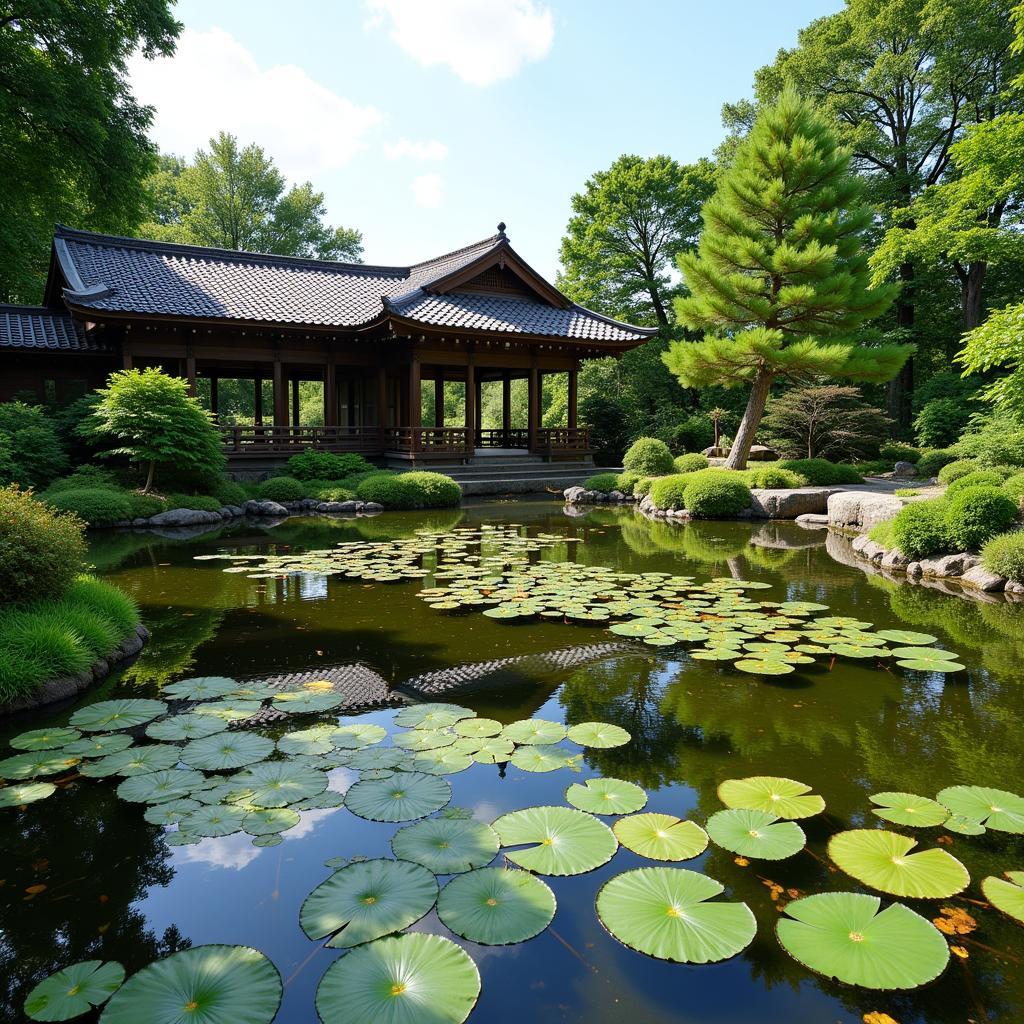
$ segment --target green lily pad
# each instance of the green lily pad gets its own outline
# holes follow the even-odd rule
[[[262,704],[258,701],[238,699],[226,699],[198,705],[193,709],[192,714],[217,717],[228,723],[245,720],[257,714],[262,709]]]
[[[182,950],[145,967],[130,978],[108,1003],[100,1019],[101,1024],[182,1024],[269,1024],[276,1016],[284,990],[278,971],[265,955],[250,947],[225,945],[203,945]]]
[[[497,736],[501,733],[503,727],[499,721],[487,718],[469,718],[455,722],[453,726],[454,731],[458,736],[470,738],[485,738]]]
[[[642,788],[630,782],[614,778],[592,778],[581,784],[573,784],[566,790],[565,798],[568,803],[580,810],[594,814],[613,815],[628,814],[641,810],[647,803],[647,794]]]
[[[494,764],[508,761],[514,751],[514,745],[512,741],[499,736],[480,741],[472,741],[474,748],[470,755],[475,762],[489,764]]]
[[[22,753],[0,761],[0,778],[7,780],[21,780],[35,778],[39,776],[59,774],[72,768],[78,763],[78,759],[67,755],[65,751],[40,750]]]
[[[146,735],[152,739],[171,742],[196,739],[225,731],[229,726],[227,721],[211,715],[182,714],[172,716],[152,722],[146,727]]]
[[[188,832],[182,831],[179,826],[179,830],[165,833],[163,839],[166,845],[170,847],[174,847],[190,845],[196,845],[202,841],[202,837]]]
[[[970,883],[969,874],[961,863],[944,850],[937,848],[909,853],[918,844],[914,838],[890,831],[858,829],[839,833],[831,838],[828,845],[829,856],[845,872],[868,886],[893,895],[914,898],[945,898],[961,891]]]
[[[322,693],[310,691],[288,691],[276,695],[272,702],[272,708],[290,714],[304,714],[319,713],[334,709],[340,706],[345,702],[345,698],[342,694],[334,693]]]
[[[479,971],[470,956],[452,941],[437,935],[410,933],[373,942],[354,950],[330,965],[320,983],[316,995],[316,1010],[323,1024],[365,1024],[371,1020],[393,1024],[462,1024],[472,1012],[480,993]]]
[[[957,662],[944,660],[905,659],[896,661],[899,667],[917,671],[948,673],[963,671],[966,666]]]
[[[716,812],[707,820],[706,829],[712,841],[728,851],[747,857],[769,860],[781,860],[794,855],[804,847],[806,840],[804,832],[795,822],[779,820],[776,816],[764,811],[738,808]]]
[[[938,801],[950,810],[952,814],[994,830],[1015,834],[1024,834],[1024,798],[1005,790],[975,786],[953,786],[942,790],[937,795]]]
[[[178,799],[156,804],[147,808],[144,814],[144,819],[152,824],[166,826],[178,824],[185,816],[202,806],[199,802],[192,799]]]
[[[172,768],[179,763],[180,751],[178,747],[168,744],[151,744],[146,746],[131,747],[102,758],[97,761],[84,764],[79,769],[81,774],[91,777],[107,777],[113,775],[130,777]]]
[[[878,990],[913,989],[932,981],[942,973],[949,961],[949,949],[940,932],[927,920],[900,903],[894,903],[879,913],[880,898],[867,894],[830,892],[808,896],[788,903],[777,925],[777,935],[781,944],[794,959],[815,972],[843,983]]]
[[[394,745],[402,749],[413,751],[423,751],[450,746],[455,743],[457,737],[453,732],[442,730],[418,729],[394,734],[393,739]]]
[[[252,732],[234,731],[212,735],[191,741],[181,750],[181,760],[192,767],[210,771],[222,771],[239,768],[265,760],[276,748],[273,740]]]
[[[132,745],[134,741],[131,735],[119,733],[100,734],[85,736],[67,745],[64,749],[64,753],[71,757],[101,757],[126,749]]]
[[[892,630],[879,630],[875,635],[883,639],[894,643],[918,646],[932,644],[938,641],[936,637],[928,634],[905,630],[894,629]]]
[[[232,786],[251,789],[250,801],[254,806],[267,808],[282,807],[321,793],[327,788],[328,779],[323,772],[295,761],[263,762],[252,766],[235,775],[231,781]]]
[[[441,703],[428,703],[402,708],[395,717],[395,724],[403,728],[441,729],[450,727],[459,721],[472,718],[475,714],[471,710],[457,705]]]
[[[796,819],[816,815],[825,809],[825,802],[819,795],[809,795],[812,787],[790,779],[775,777],[758,776],[748,778],[727,780],[718,787],[718,797],[727,807],[734,808],[763,810],[783,819]]]
[[[586,747],[603,749],[617,747],[628,743],[631,737],[628,731],[614,724],[599,722],[585,722],[573,726],[568,729],[568,738],[573,742]]]
[[[455,774],[469,768],[474,763],[472,758],[469,754],[449,746],[430,750],[416,752],[412,759],[411,769],[439,775]]]
[[[277,742],[277,748],[283,753],[289,754],[318,755],[327,754],[335,749],[335,744],[332,739],[332,734],[337,727],[330,725],[325,726],[321,725],[302,730],[296,730],[282,735]]]
[[[878,806],[872,808],[872,813],[885,820],[908,826],[931,827],[943,824],[949,816],[948,810],[941,804],[936,801],[913,794],[898,792],[884,792],[869,796],[870,801]]]
[[[399,772],[389,778],[373,780],[362,780],[354,784],[346,793],[346,805],[351,812],[368,820],[392,822],[409,821],[427,816],[447,804],[451,798],[451,788],[448,782],[436,775],[420,772]]]
[[[125,977],[125,970],[121,964],[113,961],[92,960],[75,964],[57,971],[36,985],[25,1000],[24,1010],[29,1019],[37,1021],[66,1021],[85,1014],[94,1006],[99,1006],[121,987]]]
[[[313,890],[302,904],[299,916],[300,925],[310,939],[330,938],[327,945],[333,948],[349,948],[404,929],[428,913],[437,899],[438,887],[433,874],[421,865],[399,860],[374,859],[350,864],[337,871]]]
[[[557,906],[554,895],[545,883],[527,872],[498,867],[473,870],[454,879],[445,886],[438,899],[438,918],[455,934],[470,941],[485,945],[504,945],[525,941],[543,931],[552,920]]]
[[[10,746],[15,749],[27,751],[49,750],[64,747],[81,737],[81,733],[75,729],[59,727],[47,729],[37,729],[22,733],[10,740]]]
[[[488,825],[474,820],[443,818],[427,819],[405,827],[397,831],[390,842],[396,858],[420,864],[436,874],[456,874],[486,865],[495,857],[499,847],[498,835]]]
[[[641,856],[656,860],[671,861],[680,861],[692,859],[702,853],[708,845],[708,834],[695,822],[679,819],[671,815],[656,813],[643,813],[620,818],[613,826],[614,834],[622,845]]]
[[[743,950],[752,942],[756,932],[756,922],[747,904],[713,901],[725,888],[710,877],[682,868],[649,867],[627,871],[610,879],[597,894],[596,905],[598,917],[613,937],[628,947],[656,958],[680,963],[709,963],[728,959]]]
[[[591,815],[565,807],[539,806],[516,811],[504,815],[492,822],[492,827],[498,834],[508,860],[536,873],[559,876],[582,874],[608,862],[615,852],[619,843],[610,829]],[[529,848],[516,850],[506,848],[529,844]]]
[[[117,789],[117,794],[121,799],[131,802],[159,803],[188,797],[196,787],[202,785],[204,778],[201,772],[188,769],[169,768],[130,777],[121,782]]]
[[[182,831],[198,836],[216,838],[226,836],[241,831],[247,812],[241,807],[222,804],[202,805],[180,820],[179,825]]]
[[[169,698],[196,701],[215,699],[233,693],[239,685],[236,681],[226,677],[197,677],[181,680],[168,684],[163,688],[162,695]]]
[[[340,726],[332,730],[331,737],[335,747],[350,749],[362,749],[375,745],[385,738],[388,732],[382,727],[372,723],[356,723]]]
[[[262,848],[277,846],[283,842],[282,836],[276,833],[253,836],[251,844],[253,847]]]
[[[1024,871],[1006,871],[1006,879],[995,876],[988,876],[982,880],[981,887],[986,898],[994,907],[1024,925]]]
[[[928,671],[944,673],[962,671],[965,667],[957,661],[957,654],[936,648],[900,647],[891,650],[891,655],[897,658],[897,664],[901,667],[922,671]]]
[[[557,745],[542,745],[528,744],[516,749],[511,758],[511,763],[522,770],[533,773],[544,773],[567,767],[574,767],[581,758],[580,754],[573,754],[569,751]]]
[[[942,825],[945,830],[965,835],[975,836],[984,834],[987,830],[984,825],[966,818],[960,815],[950,815]]]
[[[127,698],[98,702],[78,709],[71,717],[69,725],[84,732],[111,731],[135,727],[146,723],[166,713],[167,705],[163,701],[138,698]]]
[[[777,676],[792,673],[795,669],[787,662],[774,658],[744,658],[734,662],[734,668],[748,674],[768,676]]]
[[[0,808],[23,806],[51,796],[57,790],[53,784],[45,782],[34,782],[10,785],[0,788]]]
[[[261,808],[252,810],[246,813],[242,822],[242,831],[254,836],[264,836],[283,832],[299,824],[301,817],[299,812],[289,807],[282,808]]]
[[[541,719],[525,719],[517,721],[505,726],[502,734],[504,738],[518,744],[528,745],[532,744],[548,746],[557,743],[566,737],[566,728],[559,723]]]

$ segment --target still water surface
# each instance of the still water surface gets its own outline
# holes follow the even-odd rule
[[[772,884],[806,893],[863,889],[827,863],[824,844],[837,830],[876,824],[866,796],[885,789],[932,795],[957,782],[1024,789],[1024,610],[1003,604],[981,605],[873,577],[831,559],[823,535],[784,524],[654,524],[629,511],[596,510],[572,519],[551,502],[476,505],[448,513],[398,514],[350,521],[290,520],[273,528],[244,523],[188,542],[130,533],[95,536],[91,556],[100,571],[134,594],[154,638],[139,661],[78,703],[120,695],[157,696],[163,683],[194,675],[259,677],[361,662],[393,685],[426,672],[509,658],[486,690],[452,699],[505,723],[527,717],[617,723],[634,736],[626,747],[585,751],[580,773],[529,774],[514,767],[476,765],[451,777],[454,805],[470,808],[481,821],[534,804],[562,804],[568,784],[603,774],[644,786],[650,810],[703,821],[721,806],[714,791],[722,779],[764,774],[800,779],[826,798],[826,814],[803,822],[810,848],[785,862],[739,864],[716,846],[685,866],[720,879],[729,899],[746,901],[758,919],[758,937],[745,952],[723,964],[676,966],[629,951],[605,933],[594,912],[594,896],[608,877],[650,863],[621,847],[610,863],[587,875],[546,879],[559,901],[552,927],[526,943],[504,948],[464,944],[480,968],[483,993],[470,1021],[662,1024],[859,1024],[870,1011],[886,1012],[900,1024],[1024,1022],[1024,928],[965,900],[909,903],[930,918],[941,904],[966,908],[980,923],[939,982],[912,994],[875,994],[823,981],[787,957],[773,936],[779,912]],[[132,972],[173,949],[210,942],[254,945],[272,958],[286,983],[280,1024],[310,1023],[317,982],[338,953],[308,941],[298,926],[298,910],[305,896],[330,873],[323,861],[334,856],[391,856],[388,841],[398,826],[361,820],[343,808],[308,812],[278,847],[258,849],[244,833],[172,849],[142,816],[144,807],[118,801],[112,781],[83,779],[25,811],[0,817],[0,1021],[22,1021],[20,1005],[30,985],[67,963],[96,958],[120,960]],[[773,584],[754,598],[816,601],[884,628],[924,629],[960,655],[967,671],[946,677],[860,661],[799,667],[791,676],[763,680],[686,657],[685,647],[624,650],[580,667],[558,669],[538,654],[617,638],[598,628],[556,623],[506,625],[478,615],[441,616],[415,597],[419,584],[368,584],[332,578],[247,579],[195,554],[282,552],[412,535],[414,530],[511,523],[581,539],[545,555],[634,571],[660,571],[706,579],[725,575]],[[977,838],[954,836],[950,849],[972,872],[971,899],[982,877],[1024,867],[1024,839],[991,833]],[[73,706],[5,725],[0,739],[27,728],[66,721]],[[415,928],[450,935],[433,912]],[[344,790],[356,774],[340,768],[331,785]],[[391,729],[392,710],[361,716]]]

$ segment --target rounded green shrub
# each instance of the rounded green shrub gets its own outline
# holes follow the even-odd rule
[[[595,474],[585,480],[583,485],[586,489],[604,492],[609,492],[618,488],[618,478],[619,474],[607,472]]]
[[[853,466],[843,463],[834,463],[826,459],[815,458],[813,459],[797,459],[780,461],[776,468],[792,471],[805,478],[808,484],[814,486],[829,486],[862,483],[863,479]]]
[[[616,488],[625,495],[632,495],[634,492],[634,488],[637,482],[640,478],[640,475],[631,471],[624,471],[617,475]]]
[[[326,502],[340,502],[354,500],[356,496],[356,491],[337,482],[322,481],[314,488],[310,488],[309,497],[313,497]]]
[[[676,510],[686,508],[685,499],[685,489],[694,474],[690,473],[683,473],[664,476],[652,479],[649,493],[652,503],[658,510]]]
[[[656,476],[670,474],[674,469],[674,461],[667,444],[658,438],[648,437],[639,437],[628,449],[623,459],[623,468],[643,475]]]
[[[1018,505],[1012,498],[997,487],[978,486],[965,488],[949,498],[946,511],[946,529],[954,550],[978,550],[991,538],[1006,531],[1016,521],[1018,514]]]
[[[879,454],[882,459],[893,461],[908,461],[916,464],[921,456],[920,449],[910,444],[894,441],[890,441],[882,444],[879,449]]]
[[[915,560],[950,551],[950,542],[946,524],[946,513],[947,503],[943,497],[911,503],[904,506],[892,522],[891,536],[899,550],[908,557]]]
[[[149,518],[167,509],[167,503],[162,499],[152,495],[143,494],[138,492],[126,492],[130,507],[130,514],[132,518]]]
[[[242,484],[234,481],[224,480],[216,489],[213,496],[217,498],[223,506],[242,506],[250,497],[250,491]]]
[[[106,488],[83,488],[76,490],[61,491],[55,494],[46,491],[39,498],[48,505],[57,510],[74,513],[89,526],[96,527],[109,526],[117,522],[132,519],[132,506],[127,493]]]
[[[1019,503],[1024,497],[1024,473],[1016,473],[1005,480],[1001,485],[1004,492]]]
[[[801,487],[807,485],[807,480],[802,475],[791,470],[781,468],[775,465],[750,467],[746,472],[747,482],[751,487],[773,489]]]
[[[676,457],[673,461],[674,468],[676,473],[686,473],[708,468],[710,464],[708,459],[703,454],[691,452]]]
[[[110,470],[90,465],[78,467],[72,474],[54,481],[47,487],[47,493],[57,493],[61,491],[100,488],[119,490],[122,489]]]
[[[929,478],[934,477],[947,465],[956,460],[955,454],[948,449],[941,448],[925,450],[917,463],[918,474],[922,477]]]
[[[306,497],[306,489],[302,482],[292,476],[276,476],[263,481],[256,488],[257,497],[262,500],[268,500],[282,502],[299,501]]]
[[[218,512],[222,506],[220,499],[206,495],[172,494],[166,500],[166,508],[171,509],[184,509],[213,512]]]
[[[287,463],[287,475],[303,481],[318,479],[339,480],[350,475],[372,471],[374,467],[361,455],[354,453],[339,454],[316,450],[308,450],[291,457]]]
[[[946,493],[947,497],[952,497],[955,493],[968,487],[978,486],[1001,487],[1004,481],[1004,476],[1000,472],[990,469],[979,469],[958,477],[948,485]]]
[[[633,491],[633,495],[639,499],[648,495],[656,477],[643,476],[638,478],[634,484]]]
[[[12,486],[0,489],[0,605],[16,603],[43,597],[58,597],[82,570],[86,553],[82,521],[72,515],[62,514],[32,498],[31,494]]]
[[[949,462],[940,469],[937,475],[939,482],[947,485],[966,475],[982,468],[979,462],[973,459],[958,459]]]
[[[684,494],[685,507],[693,518],[708,519],[731,517],[737,515],[752,504],[751,491],[740,474],[725,470],[707,469],[692,474],[685,487]]]
[[[461,500],[461,487],[451,478],[442,474],[424,471],[413,471],[397,475],[380,474],[366,478],[359,485],[356,492],[359,499],[380,504],[389,509],[415,509],[455,507]]]
[[[981,558],[984,568],[1015,583],[1024,583],[1024,532],[1014,531],[994,536],[985,543],[981,551]]]

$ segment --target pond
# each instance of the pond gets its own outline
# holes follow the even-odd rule
[[[745,902],[757,920],[756,937],[741,953],[718,963],[685,966],[646,956],[615,941],[595,914],[595,895],[610,878],[655,863],[623,847],[597,869],[567,877],[542,876],[558,901],[553,923],[527,942],[501,946],[460,941],[480,969],[482,988],[472,1022],[655,1022],[809,1024],[885,1021],[957,1024],[1024,1020],[1024,928],[982,903],[981,878],[1024,867],[1023,838],[991,830],[980,836],[888,826],[952,853],[970,870],[971,886],[952,899],[903,901],[930,920],[947,907],[970,914],[978,927],[949,939],[960,950],[937,981],[910,992],[869,991],[830,982],[793,960],[778,943],[774,928],[792,898],[827,891],[872,892],[830,863],[828,838],[844,829],[886,826],[870,813],[869,794],[895,790],[932,797],[945,786],[971,784],[1021,791],[1024,760],[1024,613],[1008,603],[975,603],[882,579],[836,562],[825,550],[825,535],[788,524],[665,524],[646,521],[631,510],[596,509],[572,518],[550,501],[475,504],[453,512],[391,515],[356,520],[292,519],[273,527],[244,523],[190,541],[114,533],[94,536],[91,559],[138,601],[154,638],[138,661],[68,707],[0,726],[3,741],[28,728],[65,724],[76,707],[117,696],[156,697],[173,680],[205,676],[255,679],[360,666],[352,678],[399,686],[418,680],[476,679],[481,686],[442,697],[506,725],[521,719],[611,723],[629,731],[631,742],[608,749],[583,747],[572,765],[542,774],[504,763],[481,764],[442,777],[452,786],[451,803],[484,822],[531,805],[565,805],[566,787],[600,775],[635,783],[649,794],[645,810],[703,822],[723,807],[716,791],[721,781],[759,775],[798,779],[826,799],[826,812],[802,820],[807,850],[780,861],[745,859],[714,844],[679,866],[707,874],[725,886],[724,900]],[[229,943],[256,947],[276,965],[286,986],[277,1021],[288,1024],[313,1021],[316,985],[342,952],[306,938],[298,922],[303,900],[330,875],[332,858],[389,857],[397,825],[361,818],[344,807],[307,810],[278,846],[259,847],[244,831],[177,847],[143,817],[144,805],[117,799],[114,779],[79,778],[23,811],[0,811],[0,970],[4,1021],[21,1021],[24,994],[46,974],[82,959],[114,959],[132,972],[188,944]],[[540,559],[635,573],[661,572],[706,582],[719,577],[770,583],[754,600],[814,602],[882,629],[922,630],[959,656],[963,672],[910,670],[875,658],[821,658],[778,677],[744,674],[727,662],[693,659],[686,644],[654,646],[609,632],[602,624],[539,619],[509,624],[479,613],[445,614],[416,596],[431,578],[392,583],[334,576],[226,573],[229,562],[195,556],[292,554],[349,543],[413,538],[417,530],[447,531],[509,526],[524,535],[547,537]],[[394,707],[342,718],[396,730]],[[344,765],[330,772],[332,790],[344,791],[359,775]],[[452,936],[432,909],[412,930]]]

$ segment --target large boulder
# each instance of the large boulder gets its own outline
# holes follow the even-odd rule
[[[323,513],[354,513],[358,511],[360,505],[354,500],[348,500],[339,502],[335,501],[321,502],[316,505],[316,511]]]
[[[578,485],[566,488],[563,492],[563,497],[565,501],[571,503],[579,501],[586,492],[586,489],[582,486]]]
[[[167,526],[192,526],[219,523],[223,521],[219,512],[180,508],[165,511],[149,518],[147,525],[160,527]]]
[[[954,553],[935,558],[921,559],[920,564],[921,574],[925,576],[948,577],[956,577],[961,576],[968,570],[979,564],[979,560],[976,556],[965,553]]]
[[[839,488],[806,487],[793,489],[752,489],[752,515],[759,518],[778,519],[796,519],[799,515],[825,513],[829,496],[837,492]]]
[[[288,509],[283,505],[277,502],[269,500],[257,500],[253,499],[246,502],[244,506],[244,510],[247,515],[260,516],[287,517],[289,513]]]
[[[893,473],[894,477],[907,478],[914,478],[918,476],[918,470],[915,464],[911,462],[902,460],[895,463]]]
[[[965,571],[960,578],[961,582],[984,592],[993,592],[1002,590],[1007,582],[1005,578],[990,572],[979,564]]]
[[[751,446],[747,458],[747,462],[770,461],[777,461],[780,457],[779,453],[775,450],[767,446],[755,444]]]
[[[856,491],[840,491],[830,495],[827,500],[827,508],[830,526],[865,532],[878,523],[893,519],[903,506],[901,500],[895,495]]]

